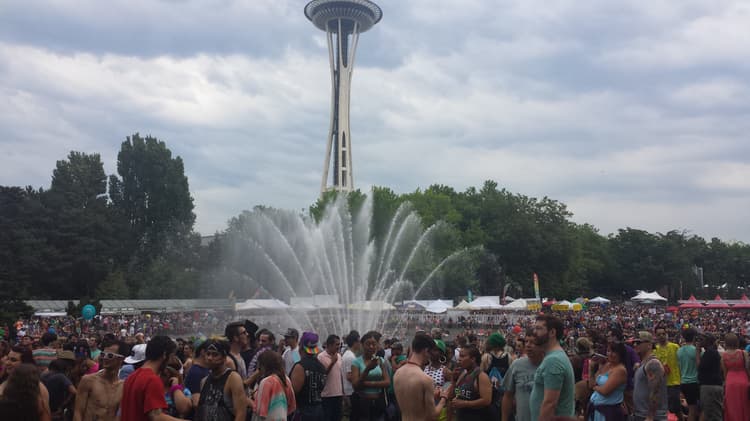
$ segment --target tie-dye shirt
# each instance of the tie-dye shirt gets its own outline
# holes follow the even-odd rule
[[[277,375],[271,375],[264,378],[260,383],[257,390],[253,414],[266,421],[286,421],[288,416],[292,414],[296,409],[296,401],[294,392],[291,385],[291,381],[288,376],[285,376],[286,387],[283,385]]]

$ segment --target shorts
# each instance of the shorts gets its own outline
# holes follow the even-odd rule
[[[668,386],[667,388],[668,406],[668,410],[674,414],[681,414],[682,408],[681,410],[680,393],[680,386]]]
[[[685,396],[685,399],[688,405],[697,405],[699,398],[700,392],[700,388],[699,384],[695,383],[691,383],[689,384],[681,384],[680,389],[681,393]]]

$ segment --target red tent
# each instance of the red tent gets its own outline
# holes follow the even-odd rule
[[[750,309],[750,299],[748,299],[747,295],[743,294],[741,298],[741,302],[736,304],[732,306],[732,308],[737,309]]]
[[[680,310],[681,309],[698,308],[703,308],[703,305],[693,296],[695,295],[691,295],[687,301],[689,301],[679,305]]]
[[[711,303],[706,306],[707,308],[718,309],[727,309],[731,307],[725,302],[723,300],[718,294]]]
[[[549,307],[557,303],[557,302],[553,297],[553,299],[545,301],[542,306]]]

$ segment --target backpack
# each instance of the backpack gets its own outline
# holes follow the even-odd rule
[[[489,369],[487,373],[491,384],[493,393],[492,402],[497,405],[501,402],[504,391],[503,381],[505,373],[506,373],[509,365],[509,357],[507,353],[500,357],[496,357],[490,353],[492,360]]]

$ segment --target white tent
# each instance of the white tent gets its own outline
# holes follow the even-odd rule
[[[499,296],[480,296],[473,300],[472,302],[468,303],[471,309],[478,310],[497,309],[501,309],[502,307],[499,302]]]
[[[598,296],[594,298],[589,300],[588,302],[591,303],[603,304],[607,304],[611,302],[611,300],[605,298],[600,296]]]
[[[349,309],[355,310],[372,311],[393,310],[397,309],[392,305],[383,301],[360,301],[349,305]]]
[[[434,313],[445,313],[448,309],[452,307],[452,302],[438,299],[429,304],[425,309],[427,312]]]
[[[462,300],[459,304],[454,307],[454,309],[461,310],[469,310],[473,309],[470,303],[469,304],[466,300]]]
[[[518,311],[523,311],[528,309],[528,305],[525,299],[517,299],[512,302],[504,306],[503,305],[503,310]]]
[[[665,302],[668,300],[655,292],[638,291],[637,295],[631,298],[632,302],[633,301],[645,303],[652,302],[650,303],[657,302]]]
[[[244,302],[236,303],[235,308],[236,311],[263,310],[284,310],[289,308],[289,305],[277,299],[249,299]]]

